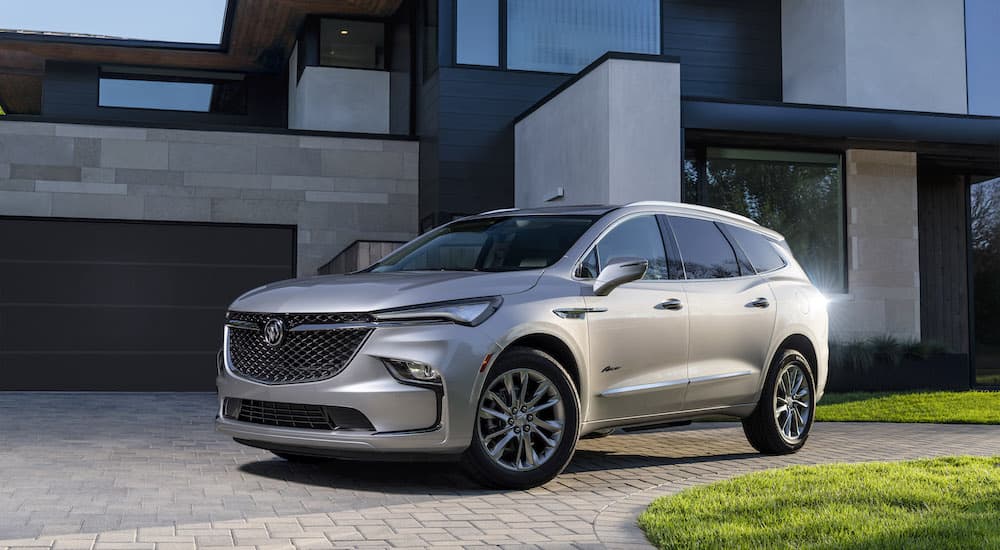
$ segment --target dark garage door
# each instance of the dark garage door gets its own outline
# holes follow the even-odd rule
[[[225,308],[237,295],[260,284],[294,276],[295,227],[246,225],[0,218],[0,390],[196,391],[214,389],[215,355],[220,346]]]

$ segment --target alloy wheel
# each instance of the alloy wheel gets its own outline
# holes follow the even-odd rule
[[[489,457],[497,464],[506,469],[516,471],[526,471],[536,469],[550,459],[558,448],[563,436],[565,425],[565,408],[561,397],[554,383],[544,375],[532,369],[520,368],[505,372],[492,381],[480,400],[478,410],[477,427],[480,443]]]
[[[779,374],[775,385],[774,406],[774,414],[781,437],[790,443],[796,443],[804,436],[809,425],[812,409],[811,385],[802,365],[794,361],[785,364]]]

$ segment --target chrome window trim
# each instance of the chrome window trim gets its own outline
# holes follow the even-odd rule
[[[689,382],[687,378],[682,380],[676,380],[643,384],[631,386],[627,386],[609,389],[599,394],[602,397],[612,397],[629,394],[639,393],[677,386],[687,385]]]

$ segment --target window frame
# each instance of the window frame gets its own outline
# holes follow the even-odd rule
[[[498,32],[498,66],[458,63],[458,42],[457,38],[458,30],[458,0],[450,0],[451,16],[450,35],[451,45],[450,60],[453,67],[508,72],[566,76],[576,74],[584,69],[573,72],[543,71],[527,69],[513,68],[508,67],[508,19],[507,0],[497,0],[499,13],[498,18],[499,27]],[[659,53],[653,54],[622,52],[631,55],[639,55],[655,57],[670,58],[666,53],[668,45],[665,32],[666,24],[666,11],[663,0],[656,0],[659,13],[658,21],[659,29]],[[439,0],[427,0],[432,3]],[[600,59],[600,55],[595,60]]]
[[[623,223],[636,217],[647,216],[653,216],[659,230],[661,246],[663,246],[668,268],[668,277],[663,279],[641,279],[634,282],[651,283],[658,283],[684,281],[686,276],[680,257],[675,248],[675,243],[668,241],[665,231],[670,231],[663,226],[665,215],[660,212],[635,212],[621,217],[613,221],[598,234],[588,245],[583,252],[572,265],[571,278],[576,281],[585,282],[595,281],[596,277],[584,278],[578,275],[580,268],[586,259],[592,252],[596,254],[598,265],[600,267],[600,255],[595,250],[597,246],[604,237]],[[672,262],[679,262],[681,278],[672,277],[670,266]]]
[[[840,160],[839,165],[841,180],[841,189],[840,198],[843,205],[841,214],[842,240],[841,252],[843,260],[841,270],[843,284],[839,287],[821,289],[826,294],[848,294],[850,290],[850,245],[848,237],[848,204],[846,150],[842,148],[799,146],[792,148],[782,148],[777,142],[772,146],[759,145],[727,135],[714,136],[706,135],[697,137],[695,141],[685,143],[683,148],[680,172],[682,201],[687,202],[684,197],[685,165],[689,160],[693,160],[697,179],[695,183],[695,202],[689,204],[711,206],[704,203],[707,187],[707,166],[708,162],[707,151],[711,148],[756,150],[761,151],[795,153],[813,153],[838,155]]]
[[[102,68],[98,71],[97,80],[96,108],[101,109],[108,109],[132,111],[143,111],[165,113],[193,113],[201,115],[213,115],[246,116],[249,110],[249,87],[246,82],[245,75],[237,73],[204,72],[204,76],[199,76],[199,72],[193,71],[188,74],[164,74],[141,67],[121,67],[116,71],[114,67]],[[233,111],[212,111],[211,106],[211,96],[208,110],[174,109],[168,109],[153,107],[125,106],[117,105],[105,105],[101,103],[100,87],[103,80],[128,80],[150,82],[209,84],[213,86],[212,92],[214,95],[216,85],[223,83],[238,83],[243,86],[242,103],[239,110]]]

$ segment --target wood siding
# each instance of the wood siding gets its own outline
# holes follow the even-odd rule
[[[716,97],[735,99],[780,101],[782,97],[780,0],[663,0],[663,16],[664,54],[680,57],[681,63],[682,95]]]
[[[922,162],[918,170],[918,212],[920,263],[921,334],[922,340],[939,342],[960,353],[969,353],[969,296],[968,291],[966,177]]]

